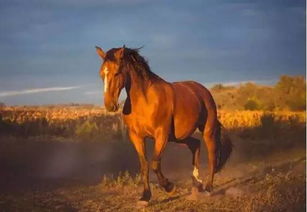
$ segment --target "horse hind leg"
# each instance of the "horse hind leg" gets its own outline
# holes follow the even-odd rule
[[[216,134],[218,129],[217,128],[216,120],[214,119],[210,120],[209,117],[208,117],[205,128],[203,132],[203,139],[205,144],[206,144],[208,155],[208,161],[209,175],[206,183],[205,190],[209,192],[211,192],[213,189],[213,183],[214,175],[216,167],[217,161],[216,157],[217,151],[217,138]]]
[[[192,137],[190,137],[184,140],[184,141],[192,153],[192,162],[193,168],[192,177],[193,187],[195,187],[199,193],[200,192],[203,191],[203,185],[199,175],[200,161],[200,140],[197,139]]]

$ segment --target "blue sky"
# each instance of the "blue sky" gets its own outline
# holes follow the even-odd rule
[[[209,87],[216,83],[231,83],[245,81],[253,81],[265,84],[273,84],[282,74],[297,75],[305,75],[305,0],[196,0],[192,1],[178,0],[174,1],[166,0],[47,0],[0,0],[0,101],[9,104],[51,104],[72,102],[102,104],[102,83],[98,75],[100,60],[96,54],[94,46],[99,45],[105,50],[125,44],[129,47],[138,47],[144,45],[141,54],[148,59],[152,71],[169,81],[196,80]]]

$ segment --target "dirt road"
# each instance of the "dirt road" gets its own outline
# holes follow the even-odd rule
[[[196,195],[191,194],[191,181],[190,176],[192,167],[175,167],[171,169],[165,170],[169,179],[176,183],[177,190],[173,197],[168,196],[158,187],[155,176],[151,175],[153,197],[148,207],[140,210],[136,208],[136,201],[141,192],[142,187],[138,180],[128,175],[112,179],[98,177],[89,181],[77,176],[68,178],[35,180],[26,182],[27,186],[21,189],[8,189],[2,191],[0,195],[0,211],[113,211],[234,211],[305,211],[305,202],[306,198],[305,191],[306,184],[305,177],[305,148],[295,148],[287,151],[279,151],[263,156],[259,155],[248,160],[239,159],[235,155],[226,166],[215,178],[215,191],[209,196],[204,194]],[[8,183],[14,185],[14,175],[6,179]],[[171,147],[176,152],[181,151],[180,147]],[[19,188],[20,178],[15,187]],[[182,154],[190,155],[186,151]]]

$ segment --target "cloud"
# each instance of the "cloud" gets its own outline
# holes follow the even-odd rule
[[[0,97],[5,97],[21,95],[30,94],[46,92],[53,92],[60,91],[71,90],[80,88],[80,86],[71,86],[69,87],[54,87],[42,88],[28,89],[16,91],[4,91],[0,92]]]
[[[101,92],[103,91],[98,90],[100,91],[88,91],[83,93],[88,96],[92,96],[92,95],[96,96],[103,93]]]

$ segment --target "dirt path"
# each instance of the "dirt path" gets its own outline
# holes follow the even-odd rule
[[[198,196],[191,195],[191,180],[187,177],[177,173],[170,174],[169,178],[174,180],[177,186],[177,191],[175,195],[171,197],[167,196],[159,187],[156,182],[152,182],[152,186],[153,198],[148,207],[140,210],[139,211],[305,211],[305,184],[305,169],[306,161],[304,148],[281,153],[276,153],[268,157],[255,159],[248,162],[235,164],[234,162],[229,164],[222,172],[216,175],[214,192],[209,196],[202,194]],[[1,211],[113,211],[138,211],[136,208],[136,201],[141,192],[141,186],[136,183],[136,179],[127,176],[124,177],[92,184],[82,183],[77,179],[69,179],[54,186],[50,183],[46,182],[38,184],[30,189],[22,191],[7,192],[0,195],[0,205]]]

